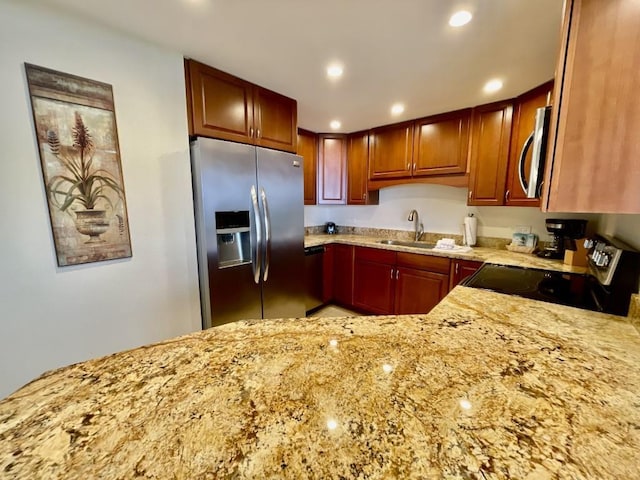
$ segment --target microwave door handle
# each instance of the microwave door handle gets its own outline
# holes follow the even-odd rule
[[[257,192],[255,185],[251,185],[250,194],[252,203],[256,234],[256,241],[253,249],[252,270],[255,284],[259,284],[260,279],[262,248],[262,228],[259,209]]]
[[[535,135],[535,131],[532,131],[531,133],[524,143],[523,147],[521,151],[518,166],[519,179],[521,187],[526,195],[528,191],[528,184],[525,178],[525,159],[528,151],[532,144]]]
[[[271,250],[271,221],[269,208],[267,196],[264,188],[261,188],[261,198],[263,206],[264,212],[265,245],[265,256],[263,278],[263,282],[266,282],[268,278],[270,264]]]

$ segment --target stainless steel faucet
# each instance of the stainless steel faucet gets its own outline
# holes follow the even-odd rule
[[[413,221],[414,223],[415,241],[419,241],[424,232],[423,224],[419,222],[419,216],[417,210],[413,209],[410,213],[408,219],[408,221]]]

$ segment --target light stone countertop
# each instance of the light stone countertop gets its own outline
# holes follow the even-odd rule
[[[305,247],[309,247],[326,244],[337,243],[419,254],[445,257],[478,261],[502,265],[507,265],[563,272],[583,274],[587,271],[586,267],[579,267],[566,265],[560,260],[547,259],[538,257],[536,255],[513,252],[503,249],[480,247],[473,247],[470,252],[457,252],[419,248],[396,245],[388,245],[379,243],[383,238],[374,236],[337,234],[333,235],[305,235]]]
[[[274,320],[239,322],[49,372],[0,402],[0,478],[93,479],[306,479],[637,479],[640,460],[640,334],[623,318],[458,286],[428,315]]]

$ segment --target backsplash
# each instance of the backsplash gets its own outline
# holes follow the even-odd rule
[[[583,218],[589,221],[588,232],[597,231],[600,214],[569,214],[545,213],[534,207],[482,207],[466,206],[468,189],[437,185],[415,184],[390,187],[380,190],[380,204],[371,206],[318,205],[305,207],[305,226],[321,225],[330,221],[337,224],[368,228],[399,230],[411,230],[413,225],[407,220],[410,210],[416,209],[426,232],[441,232],[448,237],[461,236],[464,217],[471,212],[478,218],[478,236],[511,239],[514,227],[522,225],[530,226],[533,233],[537,234],[543,243],[550,240],[545,227],[545,218]]]

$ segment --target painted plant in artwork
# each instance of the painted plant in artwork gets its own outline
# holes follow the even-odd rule
[[[131,254],[124,188],[120,161],[112,93],[109,85],[30,65],[26,65],[34,117],[58,263],[61,266],[127,257]]]

